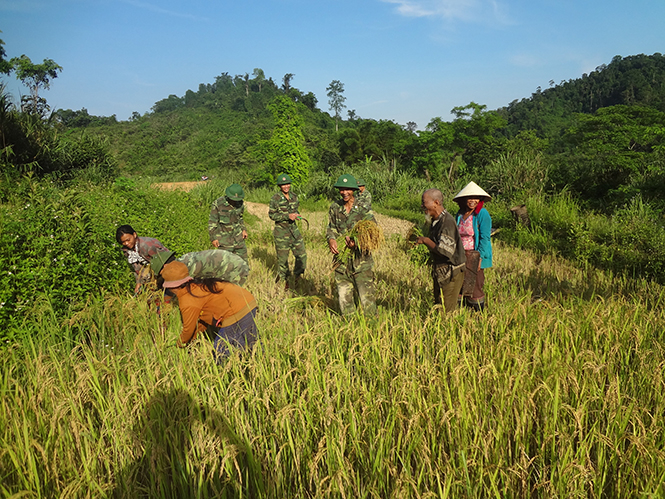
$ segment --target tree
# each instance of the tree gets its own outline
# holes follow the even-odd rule
[[[344,103],[346,97],[342,95],[344,91],[344,84],[338,80],[333,80],[326,89],[329,102],[330,109],[335,112],[335,123],[336,131],[338,131],[338,122],[341,112],[346,106]]]
[[[284,92],[288,94],[290,87],[291,80],[292,80],[295,75],[296,74],[290,73],[286,73],[283,78],[283,83],[282,88]]]
[[[5,74],[9,75],[13,68],[11,62],[5,59],[6,55],[6,52],[4,48],[5,42],[0,38],[0,74]]]
[[[444,121],[439,117],[432,119],[424,131],[420,132],[415,138],[412,145],[414,151],[412,152],[413,164],[417,173],[425,175],[430,180],[438,181],[444,178],[451,179],[453,167],[455,164],[455,155],[453,151],[453,143],[455,133],[452,124]]]
[[[454,133],[453,148],[456,156],[460,156],[463,161],[472,171],[490,162],[497,153],[499,140],[495,135],[498,130],[506,126],[506,120],[495,111],[486,111],[487,106],[472,102],[467,105],[453,108],[451,112],[457,118],[452,122]]]
[[[556,154],[552,156],[553,170],[552,175],[555,185],[560,188],[566,186],[595,208],[604,208],[623,204],[639,193],[648,197],[662,198],[663,156],[665,149],[665,113],[645,106],[632,106],[619,105],[600,109],[594,115],[578,114],[574,123],[553,145],[553,150]]]
[[[177,97],[175,94],[171,94],[168,98],[157,101],[152,107],[152,111],[155,113],[161,113],[173,111],[183,106],[184,104],[184,98]]]
[[[62,67],[50,59],[44,59],[41,64],[34,64],[25,54],[19,57],[10,59],[10,63],[15,73],[16,77],[20,80],[31,90],[31,98],[25,101],[32,101],[27,103],[27,107],[34,112],[39,112],[48,108],[43,100],[39,96],[39,90],[41,86],[46,90],[50,89],[50,84],[53,79],[57,78],[58,72],[62,71]]]
[[[254,80],[257,84],[258,85],[259,93],[261,92],[263,83],[265,82],[265,74],[263,70],[259,68],[254,68],[253,72]]]
[[[303,104],[311,110],[314,111],[315,108],[318,101],[314,93],[310,91],[307,94],[303,95],[299,98],[299,102]]]
[[[292,177],[295,183],[301,185],[305,183],[308,177],[311,162],[304,146],[304,137],[302,132],[303,120],[298,112],[296,104],[286,96],[278,95],[267,105],[274,118],[274,126],[271,136],[266,145],[266,158],[268,166],[268,180],[272,182],[280,172],[286,172]]]

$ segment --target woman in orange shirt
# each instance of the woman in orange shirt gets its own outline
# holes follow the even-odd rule
[[[178,346],[182,348],[196,338],[199,332],[206,332],[213,341],[218,362],[229,353],[229,347],[251,347],[257,339],[257,328],[254,320],[257,310],[257,303],[252,294],[235,284],[217,279],[194,279],[190,277],[187,266],[183,262],[175,261],[164,265],[161,275],[164,280],[162,286],[174,292],[177,297],[183,324],[183,328],[178,341]]]

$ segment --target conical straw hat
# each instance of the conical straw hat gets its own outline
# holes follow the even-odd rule
[[[479,198],[485,201],[488,201],[492,199],[490,195],[475,183],[472,181],[464,187],[452,200],[457,200],[461,198],[471,197],[475,198]]]

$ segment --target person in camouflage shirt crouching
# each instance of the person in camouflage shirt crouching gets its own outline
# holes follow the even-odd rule
[[[219,198],[213,202],[208,224],[209,236],[213,246],[233,253],[241,257],[248,263],[248,254],[245,242],[247,234],[243,218],[244,208],[244,193],[242,187],[238,184],[232,184],[225,190],[225,196]]]
[[[172,251],[165,251],[157,253],[152,259],[150,263],[151,268],[155,276],[159,275],[164,265],[173,261],[178,261],[184,263],[187,267],[192,278],[199,279],[205,279],[212,278],[230,282],[240,286],[244,286],[247,280],[249,272],[249,265],[239,256],[226,250],[216,249],[187,253],[177,258]]]
[[[355,196],[358,191],[356,179],[351,175],[346,174],[339,177],[334,187],[338,188],[340,195],[340,199],[333,202],[329,210],[329,222],[326,234],[330,251],[334,255],[335,277],[337,285],[340,310],[343,315],[351,314],[355,311],[354,294],[354,285],[357,290],[362,307],[365,314],[376,314],[375,287],[373,269],[373,259],[371,254],[361,252],[357,247],[354,241],[346,235],[360,220],[367,220],[376,221],[372,212],[359,205]],[[343,256],[344,250],[339,245],[346,246],[351,255]]]
[[[278,272],[277,281],[284,281],[287,289],[290,272],[288,262],[289,253],[292,251],[295,258],[294,273],[297,281],[306,270],[307,255],[302,235],[295,221],[300,217],[298,197],[290,191],[292,180],[288,174],[280,174],[277,179],[277,185],[281,189],[272,196],[269,207],[269,217],[276,223],[273,232],[278,265]]]

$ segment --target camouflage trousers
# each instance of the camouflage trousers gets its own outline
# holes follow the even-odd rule
[[[346,315],[354,313],[356,309],[354,297],[354,286],[357,291],[363,311],[366,315],[375,314],[376,310],[375,287],[373,269],[369,269],[358,272],[352,272],[342,266],[335,271],[335,278],[337,286],[339,304],[342,315]]]
[[[275,226],[273,233],[278,266],[278,278],[285,281],[289,277],[290,273],[288,262],[289,254],[292,251],[295,258],[294,271],[295,276],[300,276],[305,272],[307,260],[307,256],[303,238],[296,224],[294,223],[287,226]]]

